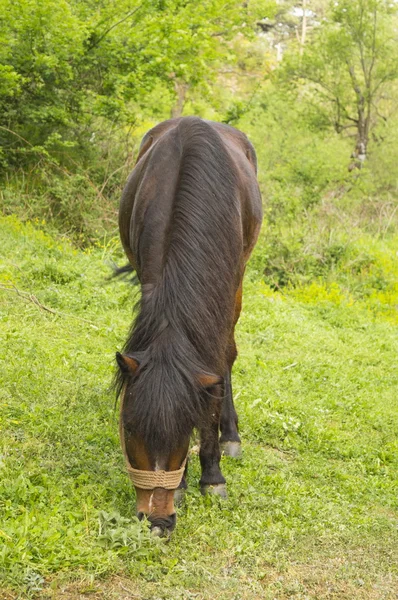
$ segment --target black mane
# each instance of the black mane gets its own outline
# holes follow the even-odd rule
[[[123,412],[123,420],[125,428],[140,435],[151,449],[156,450],[177,446],[200,423],[207,396],[197,383],[197,374],[206,372],[224,376],[226,369],[225,356],[233,324],[235,295],[242,273],[242,235],[240,229],[238,187],[231,159],[219,135],[212,126],[197,118],[183,118],[173,131],[180,153],[178,181],[172,202],[172,210],[165,241],[161,273],[154,284],[143,284],[141,298],[137,306],[137,314],[123,351],[139,358],[140,365],[137,378],[118,370],[116,377],[117,394],[128,383]],[[139,273],[145,273],[145,255],[139,258]]]

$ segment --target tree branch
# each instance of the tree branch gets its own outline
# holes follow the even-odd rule
[[[30,301],[41,309],[52,314],[76,319],[84,322],[90,324],[92,328],[99,329],[96,325],[90,321],[79,316],[61,312],[58,312],[42,304],[38,299],[33,293],[27,292],[20,290],[12,283],[8,284],[0,284],[0,289],[7,291],[16,293],[20,297],[25,300]]]
[[[374,11],[373,28],[372,49],[372,55],[371,62],[369,70],[369,93],[371,93],[371,81],[372,73],[376,58],[376,41],[377,19],[377,7],[375,4]]]
[[[136,13],[142,6],[142,4],[137,7],[131,11],[124,17],[110,27],[96,40],[88,47],[88,51],[90,51],[94,48],[100,44],[100,43],[109,33],[111,31],[116,27],[124,22]]]
[[[356,76],[353,65],[350,64],[348,60],[346,62],[354,90],[356,94],[358,99],[358,103],[362,103],[363,101],[363,95]]]

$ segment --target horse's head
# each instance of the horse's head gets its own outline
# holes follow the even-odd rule
[[[141,437],[123,425],[124,421],[122,412],[120,431],[122,444],[125,453],[128,473],[136,491],[136,510],[138,518],[148,518],[151,524],[151,529],[154,534],[162,535],[171,533],[176,523],[176,516],[174,504],[174,497],[175,491],[180,485],[183,480],[189,441],[171,450],[161,451],[155,451],[143,441]]]
[[[195,386],[191,389],[184,374],[173,368],[169,361],[159,363],[142,353],[131,355],[117,353],[116,357],[123,380],[120,422],[120,435],[130,477],[135,487],[137,500],[136,509],[138,518],[147,517],[151,524],[152,532],[159,534],[168,534],[174,529],[176,522],[174,499],[175,490],[186,485],[183,479],[191,432],[196,424],[197,414],[190,405],[193,396],[198,395],[203,388],[214,384],[213,375],[205,374],[195,378]]]

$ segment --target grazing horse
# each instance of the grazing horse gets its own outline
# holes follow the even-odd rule
[[[256,176],[256,156],[252,146],[244,134],[229,126],[189,116],[166,121],[151,129],[143,138],[135,167],[128,180],[121,199],[119,221],[121,240],[127,257],[141,284],[141,295],[136,316],[122,354],[117,353],[117,385],[121,400],[120,434],[128,471],[136,490],[138,517],[147,516],[155,534],[169,533],[175,526],[174,496],[186,489],[186,462],[190,438],[194,427],[200,431],[201,490],[226,496],[225,480],[220,469],[221,447],[226,455],[239,456],[240,443],[231,385],[231,369],[237,354],[233,330],[241,312],[242,280],[246,263],[257,240],[262,218],[262,203]]]

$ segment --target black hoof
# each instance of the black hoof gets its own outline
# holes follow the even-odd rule
[[[227,491],[226,484],[218,484],[214,485],[207,485],[201,486],[201,493],[204,495],[209,494],[213,495],[217,495],[225,499],[227,498]]]
[[[232,457],[233,458],[238,459],[242,457],[242,453],[241,444],[240,442],[232,441],[221,442],[220,446],[222,453],[226,456]]]

